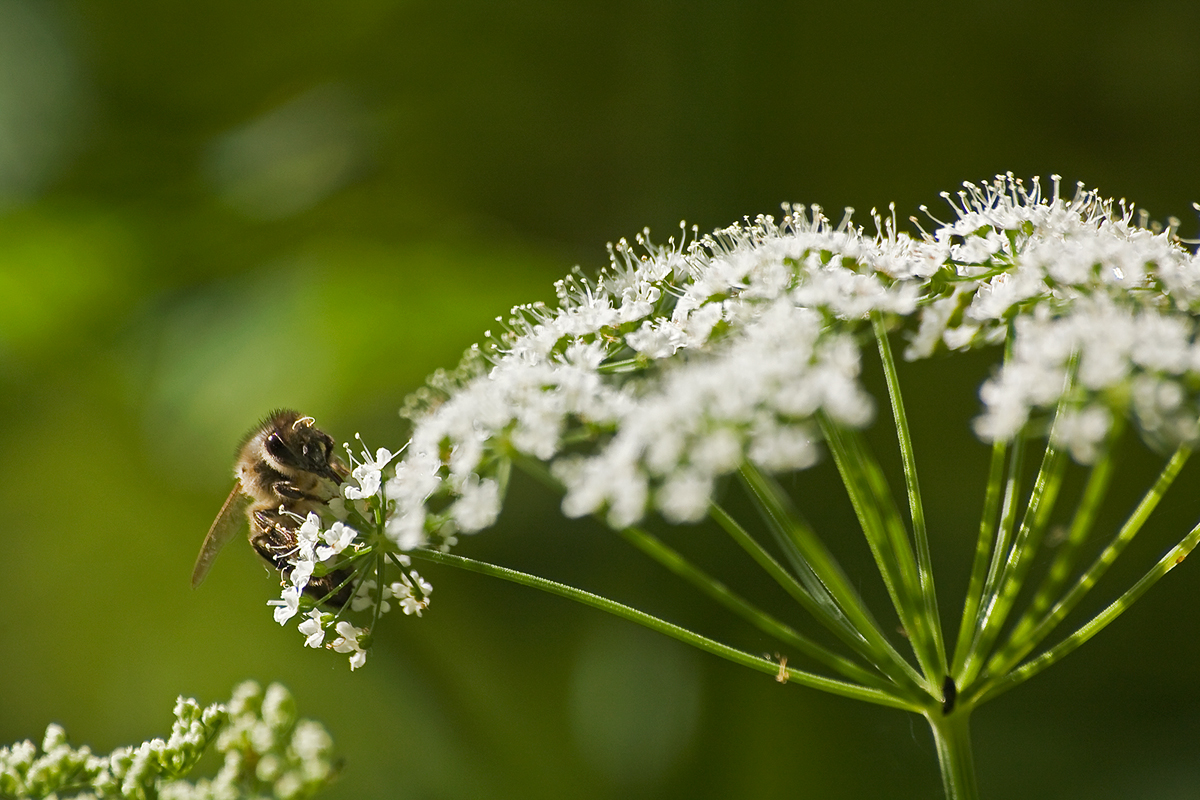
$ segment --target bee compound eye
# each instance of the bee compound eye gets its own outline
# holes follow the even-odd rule
[[[278,433],[273,432],[266,438],[265,447],[269,454],[278,459],[286,457],[288,452],[287,447]]]

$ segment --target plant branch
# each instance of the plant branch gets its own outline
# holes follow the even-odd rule
[[[1019,641],[1007,652],[999,654],[988,666],[990,674],[1003,675],[1048,635],[1081,601],[1138,533],[1184,466],[1191,452],[1189,447],[1181,445],[1164,467],[1155,483],[1147,492],[1108,546],[1100,553],[1092,564],[1078,579],[1070,591]]]
[[[932,640],[938,662],[945,673],[946,658],[945,645],[941,627],[927,530],[910,431],[901,393],[898,376],[886,329],[881,315],[876,311],[872,316],[872,323],[884,371],[901,453],[913,531],[913,538],[920,595],[924,605],[924,615],[930,623]]]
[[[1047,667],[1058,661],[1101,631],[1116,619],[1166,574],[1183,562],[1200,541],[1200,524],[1196,525],[1179,543],[1165,554],[1138,582],[1102,611],[1069,636],[1034,659],[1024,664],[993,683],[979,687],[969,702],[976,705],[991,699],[1032,677]]]
[[[905,528],[880,468],[855,431],[844,430],[826,418],[821,417],[822,430],[892,602],[929,686],[940,686],[945,674],[944,659],[939,659],[930,628],[933,623],[925,614],[918,581],[916,564]]]
[[[867,640],[861,632],[850,623],[845,614],[804,560],[796,547],[786,535],[780,534],[781,544],[795,553],[794,565],[804,570],[815,592],[803,585],[790,573],[725,510],[713,503],[710,507],[710,515],[751,558],[811,615],[884,674],[897,674],[893,665],[891,673],[886,666],[891,659],[879,653]],[[902,685],[915,687],[917,683],[910,681]]]
[[[740,473],[755,500],[759,503],[770,524],[778,526],[783,535],[796,546],[807,563],[845,614],[849,622],[864,638],[875,655],[875,664],[899,685],[915,686],[932,695],[940,694],[940,680],[936,685],[916,672],[888,641],[866,608],[838,563],[812,529],[802,523],[791,507],[791,501],[774,480],[765,475],[749,462],[744,462]]]
[[[989,559],[996,536],[1002,486],[1004,482],[1004,464],[1007,452],[1007,444],[999,439],[993,445],[989,474],[976,549],[965,599],[951,670],[951,675],[961,675],[963,667],[975,634],[978,611],[982,598]]]
[[[999,578],[992,593],[980,611],[980,628],[964,666],[961,686],[967,686],[978,676],[994,643],[997,639],[1020,590],[1057,498],[1066,464],[1064,454],[1053,443],[1055,432],[1051,431],[1029,501],[1021,525]]]
[[[884,706],[918,712],[921,708],[910,701],[884,691],[818,675],[739,650],[610,599],[564,584],[496,565],[438,551],[417,549],[407,553],[410,557],[479,573],[558,595],[636,623],[727,660],[776,677],[781,682],[788,681],[842,696]]]
[[[803,636],[790,627],[753,605],[689,562],[679,553],[648,532],[638,527],[631,527],[619,531],[620,535],[640,551],[764,633],[839,672],[848,679],[884,690],[891,686],[881,676]]]

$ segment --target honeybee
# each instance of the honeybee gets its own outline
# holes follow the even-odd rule
[[[204,580],[218,553],[239,530],[243,510],[249,522],[249,542],[260,555],[283,574],[289,569],[288,556],[296,550],[298,522],[294,514],[302,518],[339,494],[338,488],[349,471],[332,453],[334,445],[332,438],[314,426],[314,420],[293,410],[282,409],[273,412],[246,435],[240,446],[234,468],[235,484],[205,538],[192,573],[192,587],[196,588]],[[346,579],[348,573],[337,570],[325,575],[312,577],[304,591],[318,598],[327,596]],[[346,585],[330,598],[330,602],[343,606],[349,597],[351,588]]]

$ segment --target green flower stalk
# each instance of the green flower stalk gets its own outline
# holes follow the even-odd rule
[[[61,726],[49,725],[40,748],[28,740],[0,749],[0,799],[55,798],[146,800],[228,800],[268,798],[299,800],[313,796],[334,781],[339,768],[331,757],[332,740],[320,723],[297,719],[291,694],[279,684],[270,684],[265,693],[259,684],[249,680],[236,688],[230,701],[201,708],[195,700],[179,697],[174,710],[175,719],[169,739],[155,738],[133,747],[120,747],[107,756],[94,755],[88,747],[71,748]],[[212,747],[224,758],[218,775],[193,782],[186,780],[204,753]]]
[[[611,247],[611,266],[592,281],[575,274],[557,283],[558,303],[517,306],[499,334],[469,351],[457,370],[437,374],[402,410],[414,427],[402,453],[364,451],[327,519],[309,517],[277,615],[281,623],[303,610],[305,643],[351,654],[351,667],[361,666],[381,614],[395,601],[409,614],[426,609],[432,587],[412,569],[412,558],[469,569],[571,597],[785,681],[920,714],[931,723],[948,798],[977,797],[968,729],[972,709],[1048,667],[1111,622],[1195,547],[1200,530],[1177,532],[1178,546],[1098,615],[1065,636],[1057,629],[1147,522],[1200,438],[1200,259],[1174,234],[1083,188],[1064,199],[1056,176],[1049,195],[1008,175],[949,196],[954,217],[909,234],[875,213],[873,236],[846,219],[834,226],[817,208],[788,207],[782,221],[767,217],[658,246],[644,236]],[[496,523],[513,465],[559,491],[566,517],[596,516],[650,557],[779,642],[791,661],[748,654],[600,596],[449,553],[463,539]],[[974,432],[993,452],[966,598],[938,595],[917,465],[939,455],[914,448],[894,348],[910,361],[977,350],[996,354],[997,366],[982,386]],[[677,526],[711,519],[839,644],[826,647],[696,567],[641,527],[650,514]],[[863,576],[847,574],[825,543],[835,532],[815,530],[777,477],[810,468],[828,455],[836,466],[904,637],[855,591]],[[1126,520],[1113,531],[1101,509],[1121,438],[1132,431],[1165,457],[1164,469]],[[1033,568],[1072,470],[1089,472],[1066,534],[1045,575]],[[303,579],[344,568],[357,584],[354,607],[328,613],[303,594]],[[891,483],[863,433],[884,409],[895,435],[903,479]],[[738,520],[713,501],[716,486],[737,483],[761,519]],[[859,376],[868,358],[882,366],[887,398],[872,397]],[[940,608],[961,607],[956,638],[943,631]],[[1090,566],[1077,563],[1088,542],[1112,535]],[[370,611],[359,627],[348,618]]]

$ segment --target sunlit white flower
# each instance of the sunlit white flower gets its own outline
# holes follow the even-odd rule
[[[694,472],[683,472],[673,475],[665,481],[656,494],[655,503],[669,522],[684,523],[693,523],[703,519],[707,513],[712,489],[712,478],[704,473]]]
[[[327,544],[316,547],[314,553],[316,560],[321,561],[327,560],[333,556],[339,554],[353,543],[357,535],[357,531],[339,520],[334,522],[322,537]]]
[[[268,601],[268,604],[274,606],[274,619],[278,624],[283,625],[298,612],[299,601],[301,589],[294,585],[288,585],[282,591],[280,599]]]
[[[488,527],[494,523],[500,511],[500,496],[498,483],[494,480],[488,479],[481,480],[473,473],[463,485],[459,498],[451,509],[451,513],[461,532],[470,533]]]
[[[429,606],[429,597],[432,591],[432,585],[413,570],[401,575],[401,581],[395,582],[389,587],[391,593],[398,601],[404,614],[421,616],[423,610]]]
[[[351,472],[351,477],[358,485],[347,482],[343,485],[343,496],[350,500],[366,499],[379,493],[382,481],[382,470],[391,460],[395,456],[385,448],[379,448],[373,458],[364,449],[362,462],[356,465]]]
[[[291,559],[292,568],[288,575],[288,579],[297,591],[302,591],[310,581],[316,565],[313,552],[310,548],[307,553],[301,553]]]
[[[1056,420],[1054,430],[1054,442],[1060,446],[1065,447],[1074,459],[1082,463],[1090,463],[1094,461],[1112,426],[1112,414],[1106,406],[1092,405],[1082,409],[1066,409]]]
[[[771,472],[811,467],[820,453],[818,415],[855,429],[871,423],[876,404],[859,383],[863,323],[871,314],[896,317],[910,340],[907,357],[998,344],[1013,330],[1013,357],[981,390],[984,407],[975,429],[983,439],[1012,439],[1034,416],[1051,412],[1072,386],[1098,397],[1145,373],[1179,375],[1200,369],[1200,353],[1191,316],[1174,308],[1200,300],[1200,270],[1194,257],[1162,234],[1144,230],[1089,191],[1063,200],[1055,178],[1052,196],[1003,175],[991,184],[967,185],[954,206],[957,217],[918,240],[896,230],[894,220],[876,219],[876,236],[795,207],[781,225],[766,217],[689,242],[656,247],[639,237],[647,255],[635,259],[625,241],[613,248],[612,267],[593,284],[574,276],[558,284],[559,308],[518,307],[488,366],[465,372],[463,382],[418,423],[414,436],[425,481],[407,496],[445,493],[457,530],[472,531],[493,523],[498,502],[480,503],[490,461],[505,445],[545,462],[567,488],[562,507],[569,516],[602,513],[616,526],[632,524],[652,505],[674,522],[700,518],[714,481],[747,458]],[[1090,460],[1108,427],[1097,406],[1065,419],[1061,435],[1075,459]],[[1147,435],[1178,439],[1182,413],[1161,414],[1144,390],[1136,406],[1142,422],[1160,421]],[[1170,295],[1137,292],[1154,279],[1170,286]],[[565,438],[593,444],[562,453]],[[453,478],[449,487],[434,485],[438,468]],[[664,366],[645,372],[630,354]],[[407,541],[417,541],[416,518],[408,517]],[[405,495],[399,476],[389,495]]]
[[[296,529],[296,537],[300,551],[310,550],[320,538],[321,530],[321,521],[317,513],[309,512],[306,516],[302,524]]]
[[[868,392],[862,372],[879,373],[879,336],[885,335],[911,361],[949,352],[994,348],[998,363],[982,383],[974,431],[986,442],[1048,435],[1078,463],[1094,462],[1126,420],[1155,446],[1200,441],[1200,260],[1168,230],[1136,224],[1133,210],[1080,189],[1072,199],[1063,197],[1056,177],[1049,192],[1008,175],[949,194],[953,217],[913,236],[898,230],[894,208],[886,218],[872,211],[873,235],[845,219],[834,226],[817,207],[787,207],[783,220],[762,216],[699,237],[695,232],[655,245],[646,234],[610,247],[610,265],[593,281],[576,272],[555,284],[557,304],[531,303],[513,308],[497,336],[468,350],[457,370],[439,372],[405,404],[413,435],[401,452],[362,450],[341,493],[321,514],[338,517],[323,534],[315,514],[306,519],[290,562],[294,592],[301,591],[319,562],[363,558],[378,541],[390,552],[451,548],[461,535],[485,530],[499,519],[510,469],[539,461],[563,487],[562,510],[569,517],[594,515],[616,528],[633,526],[655,512],[671,524],[704,520],[725,478],[750,464],[769,474],[808,469],[820,460],[829,431],[866,428],[889,402]],[[360,581],[349,610],[400,608],[416,616],[428,605],[428,586],[403,560],[401,580],[382,586]],[[359,656],[343,633],[334,647]],[[376,525],[356,538],[353,526]]]
[[[411,550],[425,545],[427,540],[425,530],[426,515],[423,508],[419,507],[402,513],[398,513],[389,518],[385,527],[385,535],[403,551]]]
[[[336,631],[339,637],[332,642],[328,646],[336,652],[351,654],[349,661],[352,670],[359,668],[365,663],[366,653],[360,645],[359,640],[366,631],[356,627],[346,620],[337,622]]]
[[[305,636],[305,646],[312,648],[318,648],[322,645],[325,635],[325,631],[322,621],[322,613],[318,610],[314,609],[309,612],[306,617],[298,626],[298,631]]]
[[[416,455],[410,447],[409,457],[395,466],[395,474],[385,485],[385,496],[405,507],[410,507],[422,503],[441,486],[442,480],[439,474],[441,463],[432,452],[423,451]]]

